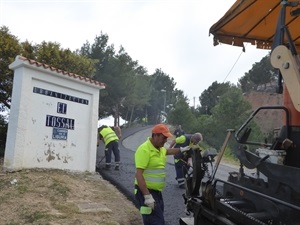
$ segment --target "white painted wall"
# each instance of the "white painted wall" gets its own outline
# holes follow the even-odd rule
[[[83,77],[69,73],[64,74],[57,70],[45,68],[44,64],[36,64],[28,60],[18,56],[14,62],[10,65],[10,69],[14,69],[14,75],[12,99],[9,119],[8,130],[4,161],[4,168],[8,170],[17,170],[25,168],[48,168],[63,169],[75,171],[95,171],[98,115],[99,90],[104,88],[104,84],[91,80],[79,79]],[[53,139],[52,135],[54,127],[46,126],[46,121],[47,115],[58,117],[68,118],[74,120],[74,129],[63,129],[67,134],[67,140]],[[38,93],[33,92],[34,87],[87,100],[89,104],[84,104]],[[57,107],[58,103],[63,103],[67,108],[65,115],[58,112]]]

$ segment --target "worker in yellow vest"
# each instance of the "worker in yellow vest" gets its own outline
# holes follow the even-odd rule
[[[135,196],[143,219],[144,225],[164,225],[164,204],[161,192],[165,186],[166,175],[165,171],[167,155],[173,155],[182,152],[188,151],[191,147],[172,148],[166,149],[164,146],[168,138],[173,136],[166,125],[162,124],[156,124],[152,130],[152,135],[150,138],[137,148],[135,155],[135,165],[136,169],[135,180]]]
[[[120,156],[119,143],[119,138],[115,131],[112,128],[105,125],[100,128],[99,137],[102,141],[103,140],[105,147],[105,155],[106,161],[104,169],[105,169],[109,170],[111,167],[111,158],[112,152],[113,152],[115,159],[115,170],[119,170],[120,162]]]

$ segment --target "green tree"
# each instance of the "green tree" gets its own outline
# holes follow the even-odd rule
[[[179,99],[175,104],[173,110],[170,111],[168,117],[168,121],[172,124],[181,124],[184,129],[186,133],[190,133],[196,129],[194,129],[194,125],[196,122],[196,118],[192,112],[188,104],[185,99]]]
[[[248,73],[244,73],[246,74],[237,81],[239,81],[239,85],[243,92],[244,93],[248,93],[253,90],[255,85],[254,84],[251,80],[249,75]]]
[[[202,93],[199,98],[199,99],[201,106],[198,110],[201,114],[211,114],[211,111],[218,102],[220,97],[230,89],[233,85],[228,82],[224,83],[219,83],[216,81],[214,82],[213,82],[211,86],[210,86],[205,90]]]
[[[90,59],[95,60],[95,66],[96,72],[93,78],[94,79],[103,83],[107,84],[106,89],[100,91],[100,100],[99,107],[102,107],[99,110],[99,119],[109,117],[107,116],[113,115],[113,111],[111,101],[111,97],[110,99],[108,89],[112,89],[110,85],[111,78],[110,80],[111,74],[110,69],[114,67],[114,63],[117,61],[114,57],[115,53],[114,45],[108,45],[108,39],[109,39],[108,35],[101,32],[99,36],[98,35],[94,38],[94,42],[92,44],[87,41],[78,51],[80,55],[82,55]],[[115,101],[113,103],[115,106]]]
[[[141,66],[128,55],[122,45],[116,55],[114,45],[108,45],[109,36],[101,32],[100,36],[96,36],[92,45],[88,42],[83,45],[79,52],[83,55],[89,58],[97,60],[96,67],[96,73],[93,79],[106,83],[106,89],[100,92],[100,102],[101,110],[99,110],[99,119],[112,115],[116,118],[120,116],[126,120],[130,117],[132,121],[143,117],[147,114],[149,123],[155,123],[159,122],[159,117],[164,105],[164,97],[166,97],[166,111],[171,109],[174,104],[178,99],[178,97],[183,96],[183,92],[179,90],[175,89],[176,84],[173,78],[166,74],[161,69],[157,69],[152,75],[148,76],[146,69]],[[144,92],[145,95],[137,100],[137,96]],[[149,86],[145,90],[145,83]],[[138,79],[140,74],[143,79]],[[167,92],[162,92],[163,89]]]
[[[70,51],[69,49],[65,49],[61,48],[59,43],[47,42],[43,42],[29,49],[35,49],[34,54],[37,61],[47,64],[59,69],[70,72],[75,73],[82,76],[91,78],[94,77],[96,71],[95,66],[96,60],[90,59],[83,55],[80,55],[75,52]],[[29,58],[32,54],[30,50],[29,55],[28,57],[27,52],[25,50],[24,56]],[[26,47],[28,48],[28,43],[26,43]]]
[[[239,79],[239,85],[244,93],[248,93],[251,90],[257,90],[258,86],[266,86],[267,83],[270,83],[277,79],[276,76],[276,69],[273,68],[270,62],[270,52],[269,54],[262,58],[261,61],[256,63],[252,65],[252,67],[244,76]]]
[[[0,118],[0,158],[4,156],[5,147],[6,143],[7,131],[8,125],[7,121],[5,117],[1,115]]]
[[[112,115],[114,116],[115,120],[114,124],[119,126],[119,116],[123,118],[126,116],[119,113],[123,111],[120,108],[130,93],[132,81],[137,73],[142,73],[143,69],[139,66],[137,62],[132,59],[122,46],[120,48],[116,55],[113,46],[108,46],[108,36],[101,33],[101,35],[95,38],[95,42],[91,48],[88,43],[83,46],[81,52],[97,60],[96,67],[97,71],[94,79],[106,83],[106,88],[100,92],[100,102],[101,110],[99,110],[99,119]]]
[[[12,35],[9,31],[8,27],[4,26],[3,25],[0,29],[0,85],[0,111],[4,111],[8,109],[10,109],[10,105],[12,89],[13,77],[13,71],[9,69],[9,65],[14,61],[16,56],[22,53],[22,48],[16,36]]]
[[[137,74],[130,80],[128,80],[128,87],[130,87],[130,90],[122,105],[125,110],[126,110],[126,114],[125,119],[129,122],[129,126],[131,126],[131,123],[134,119],[139,118],[141,119],[146,116],[146,114],[145,110],[148,105],[149,107],[149,103],[151,91],[149,88],[150,81],[150,77],[146,75],[143,75]]]
[[[151,94],[151,98],[149,102],[149,106],[147,110],[149,117],[149,122],[152,123],[159,123],[160,121],[161,112],[164,110],[164,105],[165,103],[166,109],[168,109],[172,108],[166,106],[174,105],[174,101],[176,98],[176,96],[173,96],[176,83],[174,82],[174,78],[171,78],[168,74],[164,73],[161,69],[156,69],[154,73],[150,76],[151,78],[150,84]],[[179,92],[174,92],[177,93]]]
[[[270,83],[273,79],[275,73],[275,69],[272,66],[270,62],[270,54],[266,55],[268,56],[263,57],[261,61],[257,63],[254,64],[249,72],[250,80],[256,85],[265,85],[266,83]]]
[[[206,125],[203,128],[207,143],[217,149],[220,149],[225,139],[227,133],[227,129],[233,129],[237,130],[246,120],[250,114],[251,107],[250,103],[245,100],[242,94],[241,90],[236,87],[231,87],[227,92],[220,96],[218,104],[212,109],[212,113],[211,117],[208,117],[208,120],[202,123]],[[230,148],[234,148],[233,144],[232,142]]]
[[[137,92],[141,91],[139,86],[146,85],[142,81],[144,80],[139,76],[142,72],[141,68],[138,64],[138,62],[133,60],[125,50],[122,45],[118,53],[115,57],[113,67],[111,67],[110,80],[111,78],[110,84],[107,90],[109,92],[109,96],[112,97],[111,102],[112,103],[114,102],[115,107],[114,111],[115,125],[120,125],[116,122],[120,116],[124,118],[119,109],[121,105],[125,98],[131,99],[133,105],[139,109],[142,105],[146,104],[142,101],[147,101],[147,97],[145,98],[141,97],[141,98],[136,97],[139,93],[142,96],[142,94]],[[148,96],[147,92],[143,97],[144,96]]]

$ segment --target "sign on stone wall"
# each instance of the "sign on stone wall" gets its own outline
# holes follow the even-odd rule
[[[44,95],[57,98],[66,100],[82,104],[84,104],[88,105],[89,103],[90,102],[86,99],[81,98],[73,96],[66,94],[61,93],[49,90],[37,87],[33,87],[33,92],[35,93]]]
[[[54,116],[50,115],[46,115],[46,126],[48,127],[52,127],[68,129],[73,130],[75,129],[75,120],[73,119],[62,117]]]

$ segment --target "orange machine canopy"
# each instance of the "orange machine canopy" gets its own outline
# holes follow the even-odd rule
[[[210,28],[209,33],[214,35],[214,45],[217,45],[221,43],[237,46],[244,47],[243,42],[249,42],[261,49],[271,49],[273,44],[279,18],[282,12],[282,8],[284,7],[285,17],[284,23],[287,27],[291,35],[293,41],[298,51],[300,50],[300,17],[295,15],[300,14],[299,1],[265,0],[237,0],[221,19]],[[287,35],[284,35],[282,39],[283,43],[287,43]]]

